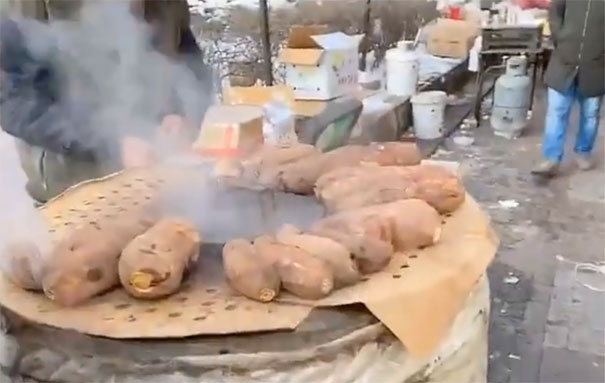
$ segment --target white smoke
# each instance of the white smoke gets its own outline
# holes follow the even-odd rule
[[[35,206],[33,199],[29,197],[25,191],[26,177],[20,165],[14,139],[0,130],[0,250],[9,242],[33,242],[40,251],[40,255],[48,254],[51,247],[51,239],[46,222]],[[0,265],[4,271],[9,266],[8,259],[0,259]],[[40,263],[32,266],[40,267]]]
[[[62,20],[54,19],[49,23],[40,23],[29,20],[22,24],[28,47],[34,56],[50,62],[59,80],[60,98],[65,106],[76,114],[85,114],[89,126],[73,128],[82,129],[91,142],[109,142],[112,158],[118,162],[120,138],[129,135],[139,136],[153,143],[158,126],[163,116],[175,112],[171,107],[177,106],[183,117],[195,123],[193,127],[198,128],[205,110],[215,97],[211,93],[210,74],[200,80],[183,60],[166,57],[151,47],[152,32],[150,25],[133,16],[129,1],[84,1],[77,20]],[[72,131],[63,131],[64,137],[68,138]],[[200,59],[199,68],[203,72],[205,67]],[[67,113],[66,118],[73,117]]]
[[[210,76],[200,80],[182,60],[167,57],[157,52],[151,45],[151,26],[134,17],[128,1],[84,1],[77,20],[53,20],[47,23],[15,18],[24,37],[27,50],[34,59],[49,63],[57,76],[61,102],[77,113],[86,114],[90,126],[75,126],[70,122],[46,127],[69,141],[72,134],[88,138],[90,143],[101,140],[115,143],[105,161],[120,165],[119,139],[128,135],[137,135],[153,143],[161,118],[172,111],[167,105],[179,105],[182,116],[196,123],[193,128],[198,128],[204,111],[214,98],[211,94]],[[25,239],[36,242],[42,253],[48,253],[51,243],[46,224],[25,189],[27,179],[21,168],[13,138],[0,131],[0,247],[9,241]],[[50,105],[46,113],[50,112],[59,105]],[[66,112],[63,118],[68,119],[74,117]],[[203,72],[204,62],[197,64]]]

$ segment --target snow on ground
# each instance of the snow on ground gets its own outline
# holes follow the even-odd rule
[[[219,18],[225,15],[229,8],[239,7],[254,8],[258,7],[259,0],[188,0],[190,10],[194,13],[202,15],[207,15],[211,14],[215,17]],[[269,6],[273,8],[291,6],[298,0],[268,0]]]

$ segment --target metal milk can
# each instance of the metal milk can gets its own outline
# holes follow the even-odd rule
[[[386,84],[388,93],[394,95],[411,97],[416,93],[417,85],[419,78],[419,58],[413,47],[413,42],[404,41],[399,43],[397,47],[387,51],[386,56],[387,79]]]
[[[506,63],[506,70],[504,74],[498,78],[494,91],[494,99],[491,120],[491,124],[495,134],[509,139],[518,137],[526,125],[530,102],[531,84],[531,80],[527,73],[527,57],[523,56],[515,56],[508,59]]]

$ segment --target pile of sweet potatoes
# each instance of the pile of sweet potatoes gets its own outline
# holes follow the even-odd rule
[[[274,189],[297,194],[313,194],[315,184],[322,175],[339,168],[353,166],[358,166],[364,163],[374,163],[384,166],[399,166],[419,164],[422,159],[415,144],[392,142],[390,143],[377,143],[365,146],[350,145],[341,147],[326,153],[321,153],[312,146],[301,144],[287,148],[282,148],[266,146],[242,162],[242,177]]]
[[[316,196],[330,212],[337,212],[347,210],[405,199],[416,198],[426,201],[440,213],[448,213],[457,209],[464,201],[466,192],[458,177],[443,167],[432,165],[396,166],[370,166],[344,167],[327,173],[320,177],[316,183],[315,190]]]
[[[243,295],[259,301],[268,302],[277,296],[281,288],[303,299],[319,299],[328,295],[333,289],[355,284],[366,274],[377,272],[387,266],[394,253],[432,245],[439,240],[441,232],[441,218],[436,210],[424,201],[416,199],[407,199],[335,214],[318,221],[307,231],[303,232],[292,226],[286,225],[274,236],[262,236],[250,241],[239,239],[228,242],[222,251],[226,277],[232,287]]]
[[[310,145],[299,145],[289,148],[265,147],[239,163],[237,168],[229,168],[230,176],[283,191],[316,196],[330,214],[304,231],[287,224],[276,233],[252,239],[234,239],[224,245],[223,261],[226,278],[231,287],[247,297],[263,302],[274,300],[282,289],[304,299],[321,299],[335,289],[355,284],[366,274],[378,272],[386,267],[395,253],[436,244],[441,234],[441,214],[453,212],[464,202],[465,191],[459,179],[442,167],[420,164],[421,158],[414,143],[386,143],[364,146],[347,146],[322,154]],[[200,235],[192,224],[181,220],[162,218],[156,206],[150,203],[110,219],[98,219],[85,223],[59,241],[47,257],[41,257],[38,247],[31,243],[14,243],[4,246],[5,259],[10,259],[8,276],[18,285],[26,289],[43,291],[51,299],[62,305],[73,306],[121,284],[128,293],[137,298],[149,299],[165,297],[177,291],[188,269],[197,259],[201,243]],[[45,260],[41,268],[32,266],[41,259]]]
[[[240,177],[250,182],[290,193],[308,195],[315,194],[331,213],[406,199],[415,198],[424,200],[441,213],[446,213],[456,210],[464,201],[466,192],[458,177],[442,167],[433,165],[420,165],[421,157],[414,143],[391,142],[364,146],[348,145],[323,154],[311,146],[302,144],[287,148],[266,146],[241,162]]]
[[[317,299],[327,296],[333,289],[355,284],[366,274],[378,272],[387,266],[395,253],[432,245],[439,240],[441,233],[441,214],[453,212],[464,202],[466,192],[458,177],[442,167],[431,165],[420,165],[421,158],[414,143],[387,143],[364,146],[346,146],[327,153],[319,153],[313,147],[301,145],[291,148],[265,148],[243,163],[244,176],[279,190],[300,194],[315,194],[330,215],[317,222],[304,232],[287,225],[273,236],[262,236],[253,240],[237,239],[225,244],[223,255],[226,277],[232,287],[247,297],[264,302],[272,301],[283,289],[303,299]]]

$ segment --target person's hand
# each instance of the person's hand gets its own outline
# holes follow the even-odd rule
[[[156,157],[154,149],[148,142],[140,138],[128,136],[122,139],[121,148],[122,163],[124,168],[127,169],[139,167],[146,167],[151,165],[156,162]]]
[[[163,155],[176,155],[181,154],[187,151],[191,144],[191,136],[192,130],[188,121],[184,118],[176,114],[172,114],[164,117],[161,124],[158,129],[156,140],[159,148]]]
[[[180,136],[185,135],[188,129],[188,125],[186,120],[182,116],[174,114],[171,114],[164,117],[161,124],[159,128],[159,135]]]

